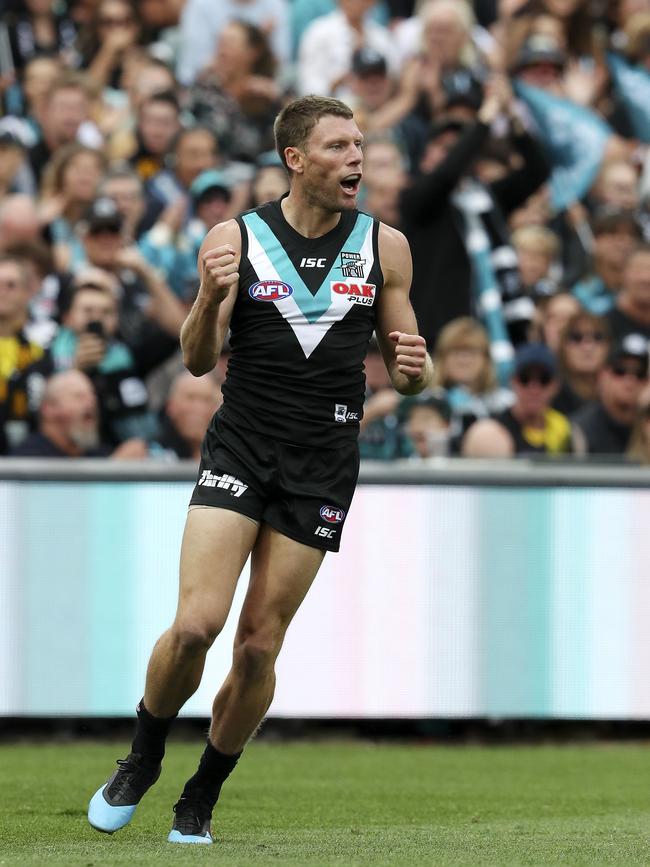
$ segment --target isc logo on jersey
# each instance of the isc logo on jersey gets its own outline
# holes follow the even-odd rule
[[[248,294],[253,300],[258,301],[270,302],[284,299],[292,295],[294,290],[290,285],[280,281],[268,280],[264,280],[256,283],[249,287]]]
[[[331,281],[331,288],[332,296],[333,300],[336,296],[346,296],[349,302],[366,306],[373,306],[375,298],[376,285],[348,280],[349,281]]]

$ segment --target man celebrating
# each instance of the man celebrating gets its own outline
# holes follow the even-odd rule
[[[199,253],[201,288],[180,335],[184,362],[196,377],[214,369],[228,327],[232,354],[223,390],[224,404],[211,421],[204,441],[198,481],[191,499],[181,553],[179,605],[173,625],[157,642],[150,660],[131,753],[89,803],[89,821],[97,829],[111,833],[129,822],[141,797],[158,777],[167,734],[175,715],[199,686],[206,653],[225,623],[241,570],[251,555],[251,576],[235,639],[232,668],[215,699],[208,741],[197,771],[187,783],[177,804],[169,842],[211,843],[210,819],[222,785],[271,704],[275,682],[274,666],[288,626],[313,581],[327,550],[336,552],[358,474],[357,437],[364,396],[363,362],[371,335],[375,330],[393,386],[402,394],[418,394],[430,381],[431,365],[408,298],[411,275],[410,252],[403,235],[355,209],[362,172],[362,137],[349,108],[336,99],[306,96],[287,105],[275,121],[276,148],[292,180],[288,196],[212,228]]]

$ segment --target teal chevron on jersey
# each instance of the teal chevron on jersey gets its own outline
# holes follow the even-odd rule
[[[329,310],[331,303],[331,282],[341,277],[340,266],[335,262],[315,294],[313,294],[305,284],[282,245],[266,222],[255,213],[245,214],[242,218],[248,229],[255,237],[281,279],[293,288],[293,298],[308,323],[315,323]],[[360,253],[373,224],[373,218],[360,212],[353,228],[341,249],[351,253]]]

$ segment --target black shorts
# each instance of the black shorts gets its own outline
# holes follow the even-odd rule
[[[336,448],[315,448],[296,445],[266,437],[248,430],[235,429],[218,416],[212,422],[203,443],[198,479],[189,504],[214,506],[236,511],[260,522],[265,522],[289,538],[316,548],[335,552],[339,550],[341,534],[357,481],[359,468],[359,455],[356,440]]]

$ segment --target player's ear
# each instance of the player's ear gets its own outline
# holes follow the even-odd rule
[[[284,153],[287,166],[290,171],[298,174],[302,174],[304,170],[304,155],[302,151],[292,146],[285,148]]]

